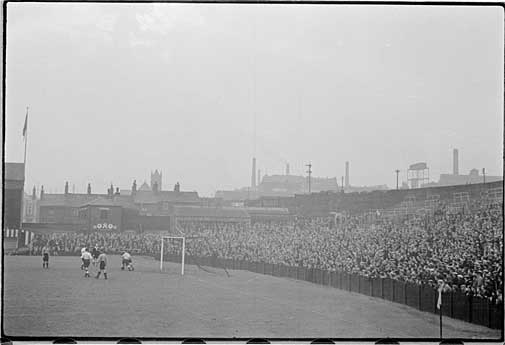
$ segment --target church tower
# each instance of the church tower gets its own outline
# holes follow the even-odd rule
[[[151,181],[150,186],[152,191],[153,189],[153,192],[155,188],[154,185],[156,182],[157,186],[157,190],[160,191],[162,190],[162,174],[161,170],[158,172],[157,168],[154,173],[152,171],[151,174]]]

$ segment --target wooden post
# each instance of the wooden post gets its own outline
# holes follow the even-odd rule
[[[184,271],[185,257],[185,239],[186,238],[182,237],[182,262],[181,275],[184,275]]]
[[[164,240],[162,236],[161,240],[161,244],[160,259],[160,271],[162,271],[163,265],[163,248]]]

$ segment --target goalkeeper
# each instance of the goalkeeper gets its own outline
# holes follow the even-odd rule
[[[132,258],[130,254],[126,251],[121,255],[122,261],[121,271],[122,269],[123,271],[126,267],[128,269],[126,270],[133,271],[134,269],[132,263]]]

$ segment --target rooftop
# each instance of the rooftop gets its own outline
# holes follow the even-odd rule
[[[41,206],[61,206],[78,207],[82,206],[82,205],[100,197],[104,197],[107,195],[97,194],[53,194],[49,194],[45,193],[39,204]]]
[[[181,202],[185,203],[189,202],[191,203],[199,201],[199,197],[197,192],[185,192],[165,191],[161,191],[157,192],[138,190],[134,197],[134,202],[137,204],[151,204],[161,202]]]
[[[249,218],[249,215],[244,208],[224,207],[211,207],[189,206],[174,206],[174,215],[180,217],[195,217],[218,218]]]

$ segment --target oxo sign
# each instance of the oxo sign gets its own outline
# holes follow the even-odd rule
[[[113,230],[117,229],[117,226],[113,224],[105,223],[100,223],[93,226],[93,229],[104,230]]]

